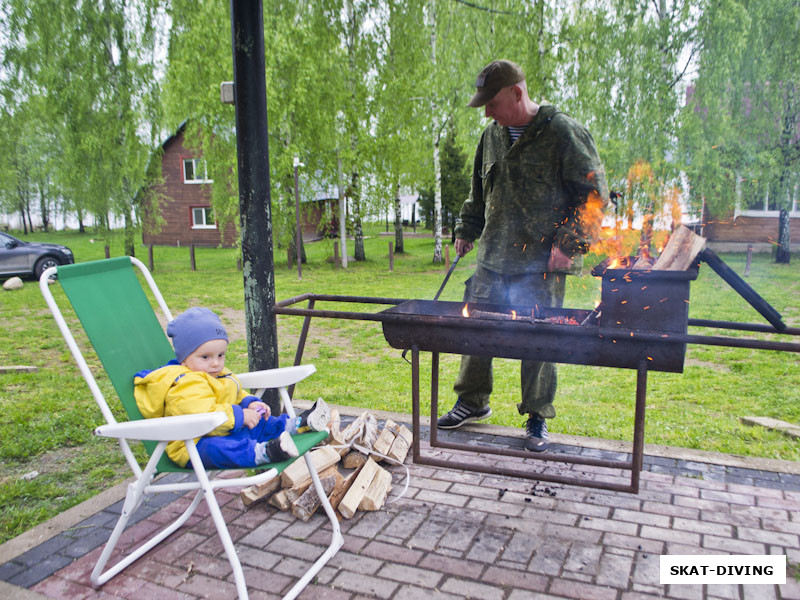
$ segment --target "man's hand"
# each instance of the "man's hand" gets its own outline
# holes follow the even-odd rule
[[[474,243],[465,240],[460,238],[456,238],[455,243],[455,249],[458,256],[462,257],[472,250],[474,247]]]
[[[572,259],[557,247],[553,245],[547,266],[548,272],[559,271],[567,271],[572,265]]]

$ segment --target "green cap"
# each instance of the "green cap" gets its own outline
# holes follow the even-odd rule
[[[502,89],[525,80],[525,76],[520,66],[510,61],[504,60],[497,60],[488,64],[479,74],[476,80],[477,91],[468,104],[471,107],[479,107],[483,106],[487,103]]]

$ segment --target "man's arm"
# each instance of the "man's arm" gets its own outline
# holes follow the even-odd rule
[[[602,219],[603,210],[608,201],[608,191],[604,170],[596,149],[593,138],[585,128],[575,123],[571,127],[567,126],[562,137],[561,157],[563,190],[568,200],[567,212],[557,231],[548,267],[552,266],[552,270],[563,270],[571,265],[571,259],[568,265],[564,258],[587,253],[590,245],[597,240]]]

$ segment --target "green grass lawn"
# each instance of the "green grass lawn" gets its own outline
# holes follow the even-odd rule
[[[91,435],[102,419],[34,282],[27,280],[22,290],[0,294],[0,309],[6,334],[0,348],[0,365],[34,365],[37,373],[0,375],[2,419],[0,426],[0,543],[105,489],[128,475],[115,443]],[[797,442],[779,433],[740,425],[739,417],[754,414],[800,423],[800,361],[796,353],[776,352],[693,345],[688,347],[684,374],[650,373],[648,380],[646,442],[752,456],[799,460],[800,452]],[[298,386],[297,397],[311,399],[321,396],[332,403],[410,413],[410,366],[384,340],[379,322],[313,319],[303,362],[314,362],[319,372]],[[326,261],[333,256],[333,241],[327,240],[305,245],[309,263],[303,265],[302,280],[286,264],[286,250],[276,250],[276,296],[281,300],[306,292],[347,295],[432,299],[445,274],[444,265],[432,265],[433,239],[406,237],[406,253],[395,256],[393,273],[388,271],[388,244],[394,237],[381,236],[379,226],[365,242],[367,262],[351,263],[345,272]],[[243,283],[235,249],[197,248],[197,271],[190,271],[189,248],[155,248],[155,278],[174,314],[196,304],[219,311],[232,337],[228,365],[235,371],[247,370],[243,307]],[[549,422],[550,431],[618,440],[632,439],[635,371],[565,365],[559,366],[558,417]],[[768,255],[755,255],[748,282],[782,314],[787,325],[800,327],[800,265],[775,265]],[[690,317],[761,323],[765,320],[709,268],[702,265],[698,279],[691,287]],[[524,421],[516,412],[519,390],[519,361],[496,360],[492,423],[521,427]],[[84,233],[32,234],[24,239],[53,241],[71,246],[78,262],[104,258],[104,242]],[[569,277],[566,307],[592,308],[600,296],[598,279]],[[279,344],[281,365],[292,364],[302,318],[279,315]],[[440,370],[440,410],[448,410],[454,399],[451,389],[458,367],[458,356],[443,355]],[[458,301],[474,265],[474,251],[459,263],[440,299]],[[424,399],[430,384],[430,355],[422,354],[421,387]],[[722,257],[738,274],[743,272],[745,255],[729,254]],[[316,307],[376,312],[378,305],[339,307],[331,303]],[[110,241],[111,256],[122,255],[122,238],[116,235]],[[148,250],[140,245],[136,255],[146,263]],[[588,256],[587,267],[599,263],[599,257]],[[693,329],[692,333],[721,334],[717,331]],[[104,391],[110,393],[110,383],[100,380]]]

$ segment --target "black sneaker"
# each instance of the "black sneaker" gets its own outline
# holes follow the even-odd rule
[[[437,427],[441,429],[454,429],[471,422],[482,420],[491,416],[492,412],[489,406],[476,410],[471,409],[458,398],[453,408],[445,415],[437,420]]]
[[[291,436],[288,432],[283,432],[279,437],[257,444],[256,449],[256,460],[257,464],[282,462],[298,456],[299,452]],[[264,460],[261,463],[259,459]]]
[[[311,407],[297,416],[295,430],[299,433],[310,431],[323,431],[327,426],[330,419],[330,409],[322,398],[318,398]]]
[[[547,424],[545,419],[536,414],[532,414],[529,418],[526,424],[526,433],[524,445],[525,449],[534,452],[543,452],[549,449]]]

